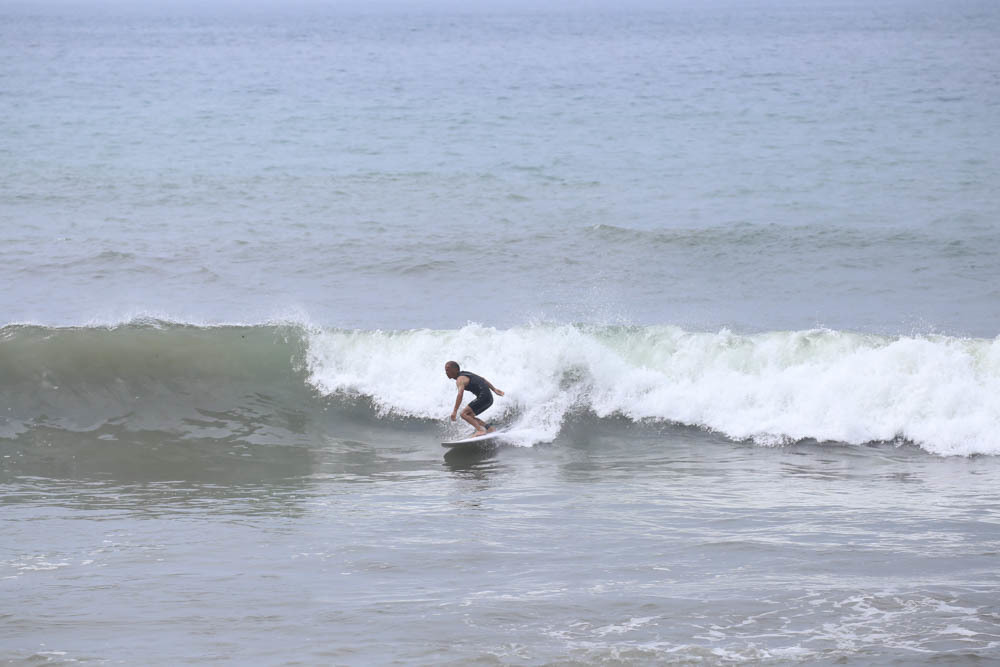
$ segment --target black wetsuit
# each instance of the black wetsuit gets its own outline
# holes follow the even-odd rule
[[[492,392],[484,379],[480,375],[465,371],[460,371],[457,376],[465,376],[469,378],[469,382],[464,389],[473,393],[477,398],[468,405],[477,416],[488,408],[493,404],[493,399]]]

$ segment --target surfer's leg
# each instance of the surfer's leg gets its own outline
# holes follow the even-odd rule
[[[467,405],[462,415],[466,420],[476,428],[475,436],[483,435],[487,433],[490,429],[478,416],[493,404],[492,394],[488,393],[477,398]],[[467,410],[468,416],[465,415]]]
[[[466,406],[461,413],[462,418],[475,428],[474,436],[484,435],[487,431],[486,424],[481,420],[477,418],[474,411],[470,406]]]

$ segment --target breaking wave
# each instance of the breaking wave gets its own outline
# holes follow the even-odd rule
[[[295,439],[331,428],[330,407],[342,418],[369,420],[378,417],[445,421],[454,401],[454,384],[443,375],[443,362],[453,358],[507,392],[488,413],[510,423],[517,441],[526,445],[555,440],[568,416],[581,413],[701,427],[737,439],[769,446],[806,440],[846,443],[909,442],[937,455],[1000,454],[1000,339],[966,339],[939,335],[884,336],[825,330],[738,334],[727,330],[711,333],[690,332],[673,326],[601,326],[534,324],[502,330],[471,324],[460,329],[385,331],[324,329],[295,324],[199,326],[173,322],[138,320],[114,326],[60,327],[9,325],[0,329],[0,436],[11,439],[33,429],[167,431],[177,436],[235,438],[253,442]]]

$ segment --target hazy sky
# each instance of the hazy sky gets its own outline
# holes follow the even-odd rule
[[[711,0],[707,2],[696,0],[147,0],[7,0],[0,9],[0,15],[15,13],[54,13],[83,10],[99,12],[109,11],[138,15],[242,13],[279,13],[284,14],[300,12],[341,13],[459,11],[463,13],[518,11],[569,11],[635,9],[666,9],[673,7],[715,5],[721,7],[732,6],[796,4],[800,6],[811,4],[853,4],[864,5],[853,0]]]

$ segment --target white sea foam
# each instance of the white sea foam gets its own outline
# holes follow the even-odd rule
[[[309,336],[308,363],[311,383],[323,393],[351,393],[370,397],[382,413],[437,419],[447,418],[454,400],[453,386],[442,370],[449,358],[486,377],[508,394],[496,402],[492,415],[512,419],[516,438],[528,443],[552,441],[571,410],[589,410],[601,417],[622,415],[631,419],[681,423],[713,429],[735,439],[750,439],[760,444],[777,444],[804,439],[860,444],[876,441],[907,440],[940,455],[1000,454],[1000,339],[967,339],[942,336],[891,337],[820,330],[739,335],[726,330],[715,333],[691,333],[676,327],[587,327],[563,325],[536,325],[504,330],[470,324],[457,331],[321,331]]]

